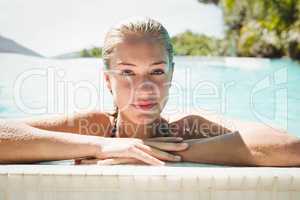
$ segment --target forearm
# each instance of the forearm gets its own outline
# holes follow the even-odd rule
[[[63,132],[73,133],[78,134],[85,135],[106,136],[110,127],[110,122],[109,118],[106,114],[99,111],[91,111],[87,112],[79,113],[72,115],[64,115],[50,116],[46,115],[37,117],[33,117],[20,119],[20,122],[24,123],[28,125],[36,128],[50,131]]]
[[[54,132],[35,128],[22,123],[0,120],[0,163],[30,163],[38,161],[71,159],[83,157],[92,157],[95,153],[95,146],[91,143],[96,136],[89,136],[59,132]]]
[[[248,166],[300,166],[300,144],[299,139],[288,134],[273,130],[274,129],[259,129],[252,131],[245,131],[241,133],[237,132],[211,138],[191,140],[187,140],[191,147],[187,150],[179,153],[184,161],[215,164],[237,165]]]
[[[251,153],[241,139],[237,133],[232,133],[210,138],[199,139],[185,140],[185,142],[189,143],[189,147],[186,151],[178,152],[179,155],[181,155],[183,161],[202,163],[215,164],[238,165],[246,165],[244,164],[255,163],[252,159]]]

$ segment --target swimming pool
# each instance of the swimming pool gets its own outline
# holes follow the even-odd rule
[[[285,199],[298,200],[300,196],[300,168],[250,167],[232,167],[187,163],[168,164],[160,167],[128,165],[108,166],[74,166],[72,161],[56,161],[37,165],[0,165],[0,199],[100,199],[205,199],[215,200],[224,199]],[[268,124],[276,124],[300,136],[299,128],[300,82],[300,65],[287,59],[275,60],[247,58],[196,58],[175,57],[176,66],[169,101],[164,112],[169,115],[194,111],[204,111],[208,113],[217,113],[230,117],[262,122]],[[0,54],[0,117],[7,118],[21,117],[44,114],[70,114],[74,112],[92,109],[110,110],[112,106],[112,99],[103,82],[102,72],[100,59],[78,59],[66,60],[44,59],[11,54]]]
[[[221,114],[229,117],[261,122],[270,125],[277,125],[300,137],[300,64],[287,59],[238,58],[224,57],[215,58],[197,57],[175,57],[176,65],[169,100],[163,113],[171,115],[181,113],[187,113],[198,110],[203,112]],[[9,118],[45,114],[68,114],[91,109],[112,110],[112,97],[103,83],[101,59],[77,59],[63,60],[38,58],[19,55],[1,53],[0,58],[0,117]]]

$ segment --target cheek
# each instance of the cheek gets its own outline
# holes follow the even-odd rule
[[[128,83],[113,82],[112,86],[113,88],[114,95],[114,99],[120,109],[121,107],[123,108],[127,106],[131,101],[132,95],[132,85]]]
[[[159,100],[161,104],[161,105],[165,105],[168,99],[169,93],[169,86],[165,85],[161,87],[160,90]]]

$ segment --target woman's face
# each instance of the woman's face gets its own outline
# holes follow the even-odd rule
[[[170,84],[172,78],[173,68],[173,63],[169,63],[168,55],[164,47],[159,43],[141,41],[136,43],[130,42],[124,42],[117,45],[114,50],[111,57],[109,69],[105,76],[108,87],[112,92],[115,103],[119,109],[121,117],[124,117],[128,120],[137,124],[149,124],[159,117],[162,110],[167,102]]]

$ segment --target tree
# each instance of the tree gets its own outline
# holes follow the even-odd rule
[[[206,36],[204,35],[194,33],[188,30],[183,33],[177,35],[171,38],[172,43],[173,43],[175,55],[190,55],[194,56],[198,55],[209,56],[213,56],[218,55],[218,46],[220,42],[220,41],[215,38]]]
[[[299,59],[300,49],[300,0],[218,0],[198,0],[199,2],[206,3],[212,3],[217,5],[222,9],[226,28],[226,34],[224,41],[225,47],[231,49],[235,49],[237,55],[244,56],[259,56],[270,57],[289,56],[296,59]],[[225,50],[224,52],[229,52]]]

